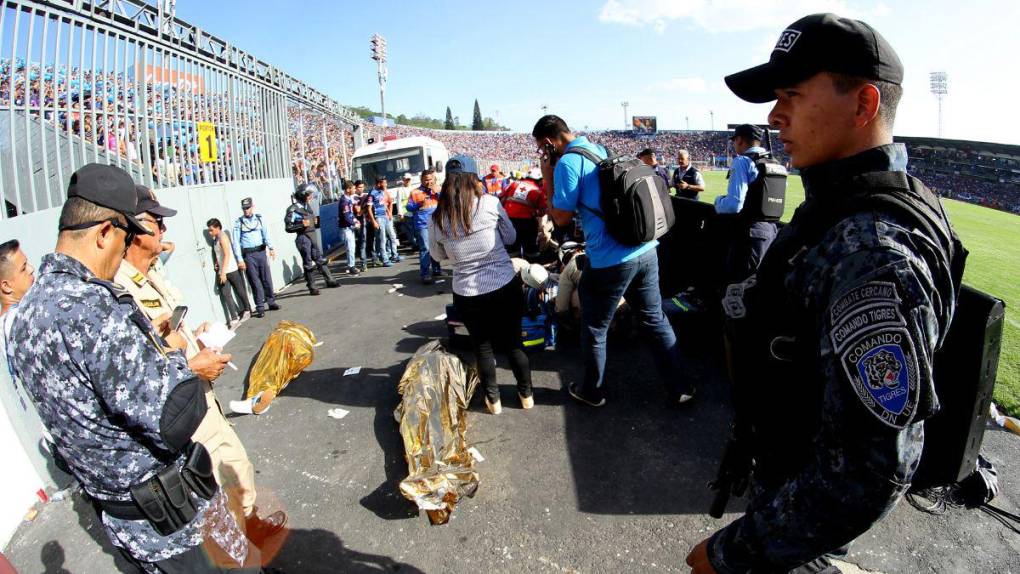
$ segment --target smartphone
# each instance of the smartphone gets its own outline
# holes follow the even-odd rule
[[[188,306],[177,306],[172,312],[169,324],[172,332],[180,328],[186,315],[188,310]]]

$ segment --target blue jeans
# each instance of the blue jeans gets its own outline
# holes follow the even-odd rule
[[[691,390],[691,383],[683,379],[676,336],[662,309],[659,287],[657,254],[654,249],[632,260],[606,268],[588,268],[583,271],[578,288],[582,315],[581,343],[585,369],[584,384],[586,389],[601,389],[604,382],[607,332],[621,297],[624,297],[646,332],[646,339],[651,347],[656,366],[669,394],[674,395]]]
[[[355,267],[356,240],[354,228],[349,227],[347,228],[341,228],[340,232],[346,247],[346,255],[347,267],[351,268]]]
[[[387,262],[388,261],[396,261],[397,255],[396,243],[397,239],[392,220],[384,217],[381,217],[376,219],[379,226],[375,231],[375,257],[377,261]]]
[[[423,278],[432,275],[438,275],[441,271],[441,267],[440,263],[432,258],[429,251],[429,242],[428,227],[414,230],[414,238],[419,250],[419,256],[420,276]]]

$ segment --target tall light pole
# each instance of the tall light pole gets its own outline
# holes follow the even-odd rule
[[[548,106],[544,104],[541,107],[541,109],[543,113],[543,115],[546,115],[548,110]]]
[[[629,106],[629,102],[623,101],[621,105],[623,109],[624,121],[624,129],[625,131],[630,128],[630,124],[628,121],[628,117],[627,110]]]
[[[687,131],[690,131],[690,127],[689,116],[685,116],[686,128]]]
[[[948,92],[948,77],[946,72],[942,71],[930,72],[930,85],[931,93],[936,96],[938,104],[938,128],[937,133],[940,138],[943,136],[943,112],[942,108],[943,100]]]
[[[714,132],[714,111],[710,110],[710,130]]]
[[[385,94],[385,86],[388,74],[386,66],[387,56],[387,46],[385,38],[378,34],[373,34],[370,41],[371,49],[371,58],[377,62],[377,69],[380,92],[381,110],[383,121],[383,132],[385,135],[386,127]]]

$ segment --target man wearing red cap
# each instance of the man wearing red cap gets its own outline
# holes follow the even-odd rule
[[[490,166],[490,173],[482,178],[482,180],[486,193],[499,197],[504,190],[507,184],[507,179],[500,171],[500,167],[497,163]]]

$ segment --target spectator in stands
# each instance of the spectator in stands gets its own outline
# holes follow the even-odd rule
[[[213,243],[217,278],[217,287],[222,301],[227,311],[227,317],[233,327],[242,320],[250,317],[252,311],[247,292],[243,275],[234,257],[232,243],[228,233],[223,231],[221,222],[216,218],[212,218],[207,221],[207,231]]]
[[[716,212],[722,214],[740,214],[740,221],[734,224],[725,267],[725,279],[727,284],[740,282],[754,273],[778,232],[777,223],[759,220],[753,215],[756,209],[760,212],[760,206],[745,206],[748,189],[759,173],[752,158],[768,153],[761,145],[764,130],[751,124],[743,124],[736,127],[731,139],[736,156],[733,160],[728,177],[728,186],[726,195],[717,197],[715,201]]]
[[[440,194],[438,205],[429,224],[429,237],[433,256],[440,261],[450,261],[453,267],[454,303],[466,326],[473,346],[478,370],[485,393],[485,404],[490,413],[497,415],[502,411],[496,373],[495,351],[506,353],[516,380],[519,398],[524,409],[533,408],[533,397],[530,364],[521,339],[521,323],[523,312],[522,283],[515,273],[505,246],[515,240],[514,228],[496,197],[485,192],[475,172],[455,158],[447,164],[447,175]]]
[[[659,165],[657,157],[657,150],[649,147],[642,150],[637,157],[647,165],[651,166],[660,177],[665,185],[665,189],[669,189],[669,179],[668,175],[663,167]]]
[[[685,149],[681,149],[677,154],[678,167],[673,176],[673,186],[678,196],[690,199],[697,199],[699,193],[705,190],[705,184],[703,176],[691,161],[689,152]]]
[[[589,209],[582,209],[581,205],[599,205],[601,189],[596,163],[584,155],[566,152],[576,148],[603,160],[607,155],[605,149],[592,143],[585,136],[575,136],[562,119],[554,115],[546,115],[539,119],[531,133],[542,154],[542,168],[545,181],[554,181],[547,188],[550,216],[559,225],[567,225],[579,210],[586,243],[588,266],[581,277],[580,294],[583,324],[581,335],[585,372],[583,382],[568,384],[568,391],[574,399],[597,408],[605,404],[604,382],[607,332],[620,300],[626,292],[630,304],[646,329],[658,370],[665,384],[670,405],[684,403],[693,398],[694,388],[684,377],[675,335],[661,308],[655,240],[634,247],[621,244],[608,233],[605,222]],[[553,165],[550,158],[559,154],[559,160]]]
[[[356,214],[357,201],[355,197],[355,185],[349,181],[344,181],[344,192],[339,199],[338,212],[338,224],[346,247],[347,273],[351,275],[358,275],[355,258],[356,250],[356,233],[360,231],[360,223]]]

